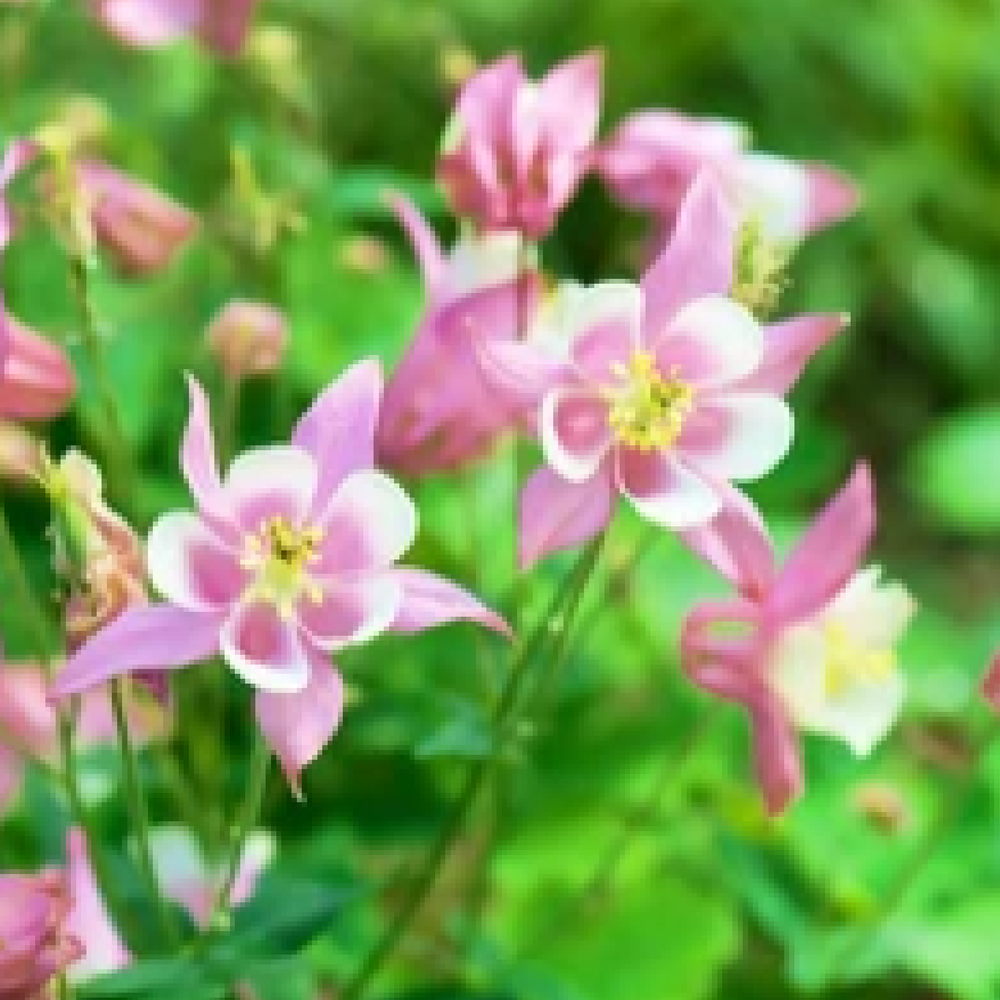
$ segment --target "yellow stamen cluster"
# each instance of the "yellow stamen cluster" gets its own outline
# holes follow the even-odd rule
[[[322,602],[322,589],[309,577],[309,567],[319,560],[318,548],[324,537],[323,531],[315,528],[297,528],[279,515],[266,520],[257,533],[245,536],[240,563],[243,568],[257,574],[251,589],[251,596],[272,603],[283,618],[289,619],[294,616],[296,606],[301,595],[316,604]]]
[[[611,371],[619,383],[604,390],[609,403],[609,423],[617,440],[623,444],[641,450],[667,450],[674,444],[681,432],[686,418],[693,408],[694,388],[676,377],[675,371],[666,379],[656,367],[655,359],[648,351],[636,351],[627,366],[619,362],[613,363]]]
[[[826,694],[834,698],[842,695],[855,683],[876,681],[888,678],[896,668],[896,657],[893,649],[866,649],[856,643],[841,624],[830,623],[825,626],[826,658],[824,669],[824,682]]]
[[[734,277],[731,297],[759,318],[767,318],[777,307],[781,295],[788,283],[785,272],[790,256],[786,249],[771,242],[765,237],[763,222],[759,216],[751,216],[741,226],[736,239]]]

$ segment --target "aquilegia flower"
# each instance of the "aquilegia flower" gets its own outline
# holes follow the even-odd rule
[[[480,349],[481,361],[496,382],[505,381],[539,397],[539,434],[547,463],[527,482],[520,499],[519,553],[522,566],[529,566],[545,553],[580,543],[600,531],[611,518],[615,496],[623,494],[643,517],[673,530],[709,521],[721,509],[725,483],[763,476],[785,453],[792,438],[792,416],[782,397],[812,352],[843,324],[843,317],[803,317],[764,329],[744,307],[727,298],[733,284],[736,219],[710,177],[702,176],[685,201],[673,239],[638,286],[624,282],[607,282],[588,288],[570,285],[561,290],[525,343],[489,343]]]
[[[757,217],[769,242],[789,249],[810,233],[842,219],[853,212],[858,202],[858,189],[848,178],[829,167],[746,150],[747,130],[732,122],[694,118],[676,112],[648,110],[636,113],[623,121],[595,155],[596,169],[610,189],[621,202],[653,213],[669,231],[685,195],[701,170],[710,168],[734,205],[742,222]]]
[[[478,360],[479,345],[487,342],[516,340],[528,325],[536,307],[538,279],[534,271],[519,274],[519,235],[510,230],[463,236],[446,259],[431,228],[410,201],[395,195],[391,201],[413,244],[427,289],[428,302],[419,326],[387,385],[379,419],[377,443],[380,465],[414,475],[457,466],[484,453],[504,431],[519,423],[531,401],[514,388],[508,389],[489,383]]]
[[[890,729],[902,706],[905,689],[904,677],[897,666],[894,648],[915,611],[915,602],[901,583],[882,583],[878,566],[857,569],[875,530],[875,509],[869,470],[863,463],[810,527],[779,570],[771,544],[756,512],[744,498],[732,494],[722,512],[710,525],[684,533],[687,542],[734,583],[740,596],[731,600],[701,604],[686,618],[682,641],[686,669],[697,685],[722,697],[743,704],[753,721],[756,771],[770,812],[780,812],[801,789],[802,777],[795,731],[804,728],[842,739],[859,756],[867,756]]]
[[[226,56],[236,55],[242,46],[258,0],[87,0],[93,15],[114,35],[127,44],[142,48],[159,47],[187,37],[198,37],[208,46]]]
[[[338,725],[343,701],[340,679],[327,655],[348,645],[364,642],[388,629],[409,633],[447,621],[469,619],[506,633],[503,621],[460,588],[426,571],[394,565],[414,540],[418,518],[412,501],[392,479],[371,467],[382,379],[378,363],[366,360],[351,367],[322,394],[297,425],[291,443],[250,450],[233,461],[224,480],[218,472],[204,391],[191,379],[191,413],[181,450],[181,465],[199,511],[167,513],[154,525],[147,540],[148,572],[154,586],[168,603],[129,608],[72,656],[53,687],[56,698],[78,693],[122,673],[147,668],[177,668],[220,653],[232,669],[257,690],[258,720],[294,786],[301,768],[317,755]]]
[[[51,419],[65,410],[75,396],[77,385],[73,370],[64,352],[57,346],[9,314],[6,309],[0,293],[0,418],[26,421]]]
[[[534,241],[547,234],[587,170],[600,114],[601,55],[591,52],[557,65],[537,84],[525,77],[518,55],[508,55],[475,74],[465,83],[452,120],[447,129],[437,172],[456,213],[471,219],[482,229],[514,229]]]
[[[150,851],[157,879],[165,896],[181,905],[199,928],[207,928],[218,897],[226,884],[229,872],[227,860],[212,866],[206,858],[201,846],[191,831],[181,826],[169,825],[150,830]],[[259,879],[270,863],[275,851],[274,837],[263,831],[255,831],[246,838],[227,902],[230,908],[237,908],[253,896]]]

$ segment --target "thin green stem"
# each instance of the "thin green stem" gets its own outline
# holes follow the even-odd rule
[[[231,841],[225,879],[213,903],[212,913],[207,925],[210,931],[219,926],[229,909],[233,888],[235,884],[247,839],[258,824],[264,801],[272,754],[262,734],[258,732],[248,791],[236,822]]]
[[[123,766],[127,800],[131,821],[137,842],[140,867],[151,898],[155,904],[163,931],[171,944],[178,944],[177,932],[162,896],[152,860],[150,847],[148,814],[141,787],[137,758],[131,741],[120,681],[116,679],[111,683],[111,697]]]
[[[219,461],[223,468],[231,461],[235,453],[238,442],[238,424],[241,382],[238,378],[232,378],[227,376],[225,380],[219,427],[218,442],[218,449]]]
[[[49,629],[47,619],[33,594],[27,574],[7,519],[0,508],[0,557],[3,561],[5,572],[21,606],[24,617],[24,622],[29,630],[38,655],[47,662],[50,652]]]
[[[409,898],[354,976],[341,992],[341,1000],[359,1000],[392,954],[433,889],[444,865],[482,789],[497,766],[499,754],[477,760],[468,774],[458,798],[416,878]],[[581,556],[567,585],[556,598],[549,612],[516,654],[505,684],[494,710],[494,729],[499,734],[503,734],[515,713],[524,679],[529,668],[552,634],[550,623],[559,622],[558,635],[569,627],[597,561],[604,538],[603,534],[594,539]]]

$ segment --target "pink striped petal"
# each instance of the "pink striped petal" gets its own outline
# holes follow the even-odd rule
[[[314,514],[320,515],[334,491],[349,474],[372,466],[374,460],[375,436],[383,385],[382,368],[377,360],[365,359],[354,364],[327,387],[297,424],[292,436],[292,443],[308,452],[315,461],[319,476],[315,497]]]
[[[340,725],[344,704],[343,682],[338,671],[325,656],[314,650],[306,650],[310,665],[308,685],[300,692],[292,695],[262,690],[257,693],[255,701],[257,717],[262,732],[280,762],[284,774],[293,791],[299,795],[301,771],[318,757]]]
[[[874,533],[876,516],[871,472],[864,462],[858,463],[850,479],[827,505],[802,537],[781,569],[768,601],[767,609],[775,624],[798,621],[820,610],[846,585],[866,552]]]
[[[556,389],[547,394],[542,403],[539,419],[542,446],[548,463],[560,476],[573,483],[582,483],[593,477],[612,448],[613,438],[608,421],[608,405],[592,389]]]
[[[150,531],[146,543],[146,563],[150,581],[163,598],[171,603],[193,611],[221,611],[238,599],[248,581],[247,573],[240,565],[238,554],[211,531],[199,517],[189,512],[170,512],[157,520]]]
[[[250,599],[235,607],[219,633],[219,647],[228,664],[246,683],[260,690],[287,694],[298,693],[306,687],[309,677],[309,666],[296,622],[283,620],[273,604]]]
[[[671,530],[677,530],[707,523],[719,512],[722,502],[716,489],[677,458],[654,451],[646,452],[618,447],[616,451],[616,483],[642,517]]]
[[[681,205],[673,235],[642,279],[644,340],[650,344],[656,344],[676,313],[691,302],[710,296],[727,296],[733,285],[736,237],[739,220],[712,175],[707,171],[698,175]]]
[[[146,669],[168,670],[178,668],[210,657],[218,650],[220,621],[216,616],[165,605],[134,605],[129,607],[71,656],[51,687],[52,698],[62,699],[97,686],[119,675]]]
[[[391,627],[393,631],[409,634],[442,624],[459,621],[472,621],[510,637],[512,633],[506,622],[472,595],[454,583],[427,571],[409,567],[401,567],[389,571],[392,578],[401,585],[403,597],[401,605]]]
[[[616,491],[612,481],[610,463],[606,462],[595,478],[579,484],[570,483],[546,466],[541,467],[529,479],[522,490],[519,499],[518,534],[518,561],[522,571],[527,571],[541,558],[555,551],[577,546],[596,536],[610,522]]]

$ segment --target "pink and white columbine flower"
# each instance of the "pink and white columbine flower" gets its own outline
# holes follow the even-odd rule
[[[390,200],[415,249],[429,298],[420,324],[388,383],[380,414],[377,444],[380,465],[414,475],[460,466],[486,452],[503,433],[516,425],[532,402],[520,394],[490,383],[477,359],[481,343],[516,340],[536,308],[538,278],[534,272],[519,274],[521,236],[512,230],[463,235],[446,258],[432,229],[411,203],[399,195]]]
[[[130,607],[71,657],[53,688],[56,698],[79,693],[124,672],[180,667],[220,653],[232,669],[257,690],[257,718],[294,787],[301,769],[318,754],[338,725],[343,705],[342,684],[327,658],[331,652],[366,641],[387,630],[410,632],[464,618],[507,633],[505,622],[460,588],[426,571],[394,565],[414,540],[418,518],[412,501],[392,479],[372,467],[382,376],[378,363],[365,360],[352,366],[320,396],[296,427],[291,443],[250,450],[235,458],[223,480],[217,466],[204,391],[190,379],[191,413],[181,451],[181,466],[200,510],[166,514],[153,526],[146,543],[149,578],[166,604]]]
[[[482,229],[515,229],[531,240],[541,239],[551,228],[590,165],[590,150],[596,136],[600,110],[601,62],[599,53],[590,52],[557,65],[537,84],[525,77],[518,55],[508,55],[475,74],[464,85],[452,120],[447,129],[437,172],[456,214],[470,218]]]
[[[87,0],[93,15],[110,32],[126,44],[142,48],[160,47],[188,37],[199,37],[207,46],[226,56],[235,56],[241,49],[258,0]]]
[[[217,900],[227,881],[229,865],[224,862],[213,866],[207,860],[201,846],[191,831],[184,827],[172,825],[155,828],[149,832],[150,850],[156,876],[165,897],[176,902],[185,909],[199,928],[207,928]],[[228,907],[236,908],[251,899],[261,876],[270,864],[276,849],[274,837],[265,831],[255,831],[246,838],[228,900]]]
[[[770,812],[781,812],[800,791],[803,781],[795,731],[802,728],[843,740],[857,756],[867,756],[892,726],[902,706],[906,683],[896,664],[895,646],[915,611],[916,603],[901,583],[881,583],[879,567],[858,568],[875,530],[875,510],[870,472],[860,463],[851,478],[805,533],[780,569],[776,565],[773,549],[758,515],[746,499],[732,493],[720,515],[709,525],[685,533],[685,541],[735,584],[740,594],[735,599],[698,605],[684,623],[682,642],[686,670],[699,687],[745,706],[753,721],[756,771]]]
[[[528,480],[520,499],[519,553],[524,567],[549,552],[581,543],[603,529],[611,519],[614,498],[621,492],[644,518],[673,530],[707,522],[719,511],[730,480],[751,480],[764,474],[785,454],[792,437],[792,415],[781,397],[798,376],[808,356],[844,324],[843,317],[807,316],[763,328],[745,308],[726,297],[732,285],[737,220],[710,177],[704,175],[687,197],[672,240],[638,286],[610,281],[587,289],[571,285],[562,290],[524,343],[491,342],[480,349],[480,360],[495,382],[505,381],[540,400],[538,426],[547,464]]]
[[[747,129],[734,123],[712,119],[701,119],[670,111],[649,110],[638,112],[623,121],[595,155],[596,170],[618,199],[626,204],[654,213],[669,230],[689,189],[702,169],[711,169],[743,222],[756,218],[762,223],[763,235],[769,242],[789,249],[812,232],[843,219],[856,209],[859,198],[857,187],[848,178],[826,165],[804,163],[765,153],[746,150]]]

